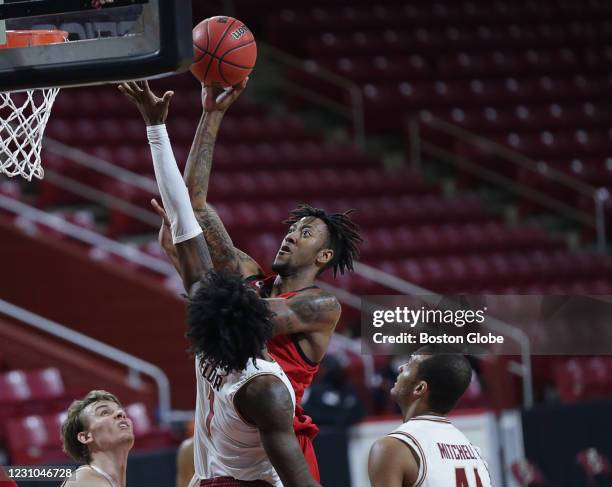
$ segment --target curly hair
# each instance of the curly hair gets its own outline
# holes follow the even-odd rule
[[[339,271],[341,275],[346,271],[353,271],[353,261],[358,259],[359,255],[359,244],[363,241],[359,232],[359,226],[348,217],[354,210],[349,210],[343,213],[328,213],[322,209],[316,208],[306,204],[301,204],[291,211],[287,220],[283,221],[284,224],[292,225],[305,217],[314,217],[320,219],[326,224],[329,234],[329,239],[328,246],[334,251],[334,255],[332,259],[321,271],[321,272],[331,267],[333,270],[334,278]]]
[[[200,286],[188,303],[188,327],[187,336],[191,343],[190,351],[202,360],[210,363],[228,373],[243,370],[247,365],[249,360],[253,360],[260,355],[267,341],[272,335],[272,314],[263,300],[236,273],[210,271],[200,282]]]
[[[88,463],[91,461],[91,455],[88,447],[78,440],[78,434],[88,428],[81,416],[82,411],[91,404],[101,401],[110,401],[122,406],[117,397],[111,393],[101,390],[92,390],[82,399],[73,401],[68,410],[66,419],[63,422],[61,427],[63,447],[63,451],[72,457],[76,461]]]

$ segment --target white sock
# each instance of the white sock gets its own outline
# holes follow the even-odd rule
[[[202,230],[193,212],[187,188],[176,164],[166,127],[163,125],[147,126],[147,134],[153,161],[155,175],[164,208],[170,221],[173,240],[175,244],[191,239],[200,234]]]

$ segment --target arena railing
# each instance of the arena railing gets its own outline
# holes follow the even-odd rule
[[[440,158],[490,183],[526,198],[548,209],[595,229],[597,251],[606,252],[607,241],[604,209],[610,195],[608,189],[595,187],[562,172],[541,161],[537,161],[513,150],[507,148],[487,138],[464,129],[439,118],[423,110],[418,116],[412,118],[409,123],[409,138],[411,162],[418,171],[422,168],[422,155],[426,154]],[[481,165],[451,152],[425,139],[422,133],[423,126],[460,140],[512,164],[516,167],[533,172],[537,177],[546,179],[594,201],[594,213],[589,213],[549,195],[545,195],[497,171],[495,167]]]
[[[0,195],[0,208],[30,208],[30,215],[34,215],[39,222],[117,255],[169,277],[177,277],[174,268],[169,264],[149,256],[135,249],[104,237],[96,233],[69,223],[59,217],[45,213]],[[157,193],[157,186],[154,180],[132,172],[47,137],[44,142],[47,149],[68,158],[78,164],[111,177],[117,177],[122,181],[153,193]],[[50,175],[48,170],[46,177],[52,176],[54,183],[70,191],[79,191],[81,195],[103,204],[120,209],[129,215],[156,226],[160,224],[158,215],[107,195],[90,187],[55,173]],[[529,408],[533,402],[533,391],[531,369],[529,339],[519,330],[513,329],[510,325],[502,324],[500,331],[515,339],[521,346],[522,363],[510,362],[510,371],[522,378],[524,405]],[[356,262],[354,272],[371,281],[403,294],[427,294],[435,297],[435,293],[410,283],[384,271]],[[317,284],[335,294],[341,303],[356,309],[361,309],[361,297],[326,283],[318,282]],[[373,357],[365,355],[364,365],[367,372],[366,379],[369,383],[374,381]],[[176,417],[180,418],[182,413],[175,412]]]
[[[314,61],[301,59],[264,42],[258,41],[258,48],[261,54],[259,60],[260,66],[258,73],[265,69],[265,63],[269,62],[279,65],[285,69],[295,69],[324,83],[347,93],[350,100],[348,105],[339,102],[337,98],[322,94],[293,80],[288,80],[286,76],[274,76],[272,72],[266,78],[266,82],[271,84],[276,91],[280,89],[287,92],[293,96],[300,97],[319,109],[330,111],[351,123],[353,142],[356,147],[363,149],[365,144],[364,103],[363,94],[358,84],[323,67]]]
[[[359,85],[351,80],[322,67],[314,61],[302,59],[258,39],[258,66],[254,76],[260,73],[259,83],[272,83],[275,90],[279,89],[306,100],[314,106],[330,111],[349,121],[352,125],[353,144],[361,149],[365,147],[364,105],[363,94]],[[277,64],[284,68],[296,69],[301,71],[308,76],[312,76],[319,81],[340,89],[348,94],[350,101],[350,107],[338,102],[336,98],[323,95],[312,89],[292,81],[288,81],[285,76],[274,76],[273,72],[266,71],[266,65],[270,62]],[[210,15],[219,15],[221,11],[224,15],[235,16],[237,9],[233,0],[215,0],[207,3],[206,9]],[[264,76],[260,75],[265,72]]]
[[[46,226],[70,237],[118,256],[163,275],[175,275],[175,270],[171,264],[146,254],[135,248],[105,237],[91,230],[73,224],[56,215],[50,214],[8,197],[0,194],[0,208],[14,214],[19,215],[30,221]]]
[[[533,382],[531,360],[531,344],[528,335],[517,327],[487,315],[486,321],[482,326],[499,333],[517,343],[520,348],[521,363],[510,361],[508,367],[510,372],[521,377],[522,381],[523,403],[524,408],[530,408],[533,404]],[[355,267],[356,273],[391,290],[410,296],[418,296],[424,301],[434,305],[440,302],[441,295],[406,281],[380,270],[362,263],[356,262]],[[485,354],[483,359],[489,359]]]
[[[143,374],[152,378],[157,386],[159,420],[162,425],[168,425],[170,418],[171,405],[170,384],[167,376],[160,368],[154,365],[100,341],[75,331],[67,327],[0,299],[0,313],[13,318],[26,325],[54,336],[92,352],[114,362],[118,363],[127,368],[128,372],[128,384],[138,386],[141,380],[139,375]]]
[[[134,173],[104,160],[45,136],[44,145],[46,151],[59,155],[77,164],[104,175],[156,195],[158,191],[156,182],[151,178]],[[144,209],[129,202],[111,195],[98,189],[63,175],[51,169],[45,169],[45,179],[64,190],[105,206],[118,210],[137,220],[155,227],[160,227],[160,217],[152,211]]]
[[[0,209],[19,216],[38,224],[43,225],[70,237],[132,262],[169,278],[177,278],[177,272],[170,263],[150,256],[133,247],[110,239],[93,231],[80,227],[65,220],[59,216],[47,213],[24,203],[0,194]],[[361,298],[344,290],[327,283],[317,282],[319,286],[336,295],[340,302],[344,305],[360,309],[361,305]],[[179,421],[185,418],[190,419],[189,412],[174,411],[170,410],[169,401],[159,404],[169,405],[166,409],[160,408],[160,418],[163,414],[164,421]],[[372,356],[362,356],[366,384],[372,385],[375,379],[374,362]],[[339,348],[349,350],[360,354],[360,346],[349,339],[339,335],[333,340]],[[0,311],[4,309],[0,305]],[[123,357],[129,357],[125,353]]]

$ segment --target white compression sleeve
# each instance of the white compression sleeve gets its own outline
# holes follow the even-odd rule
[[[167,131],[165,125],[147,126],[147,134],[153,161],[154,171],[163,205],[170,221],[173,240],[175,244],[191,239],[200,234],[202,230],[193,212],[188,192],[175,160]]]

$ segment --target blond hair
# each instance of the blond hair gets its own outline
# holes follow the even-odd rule
[[[91,390],[83,399],[74,401],[70,406],[67,413],[67,417],[63,423],[61,428],[63,447],[63,451],[72,457],[76,461],[88,463],[92,460],[88,447],[78,440],[78,434],[86,429],[87,426],[81,417],[82,411],[91,404],[101,401],[111,401],[121,406],[120,402],[114,394],[101,390]]]

